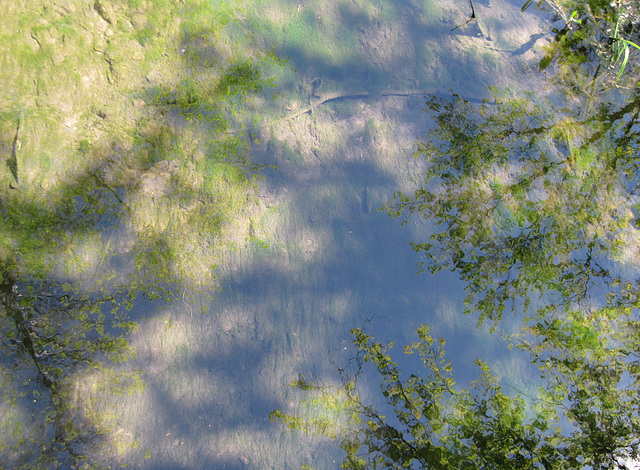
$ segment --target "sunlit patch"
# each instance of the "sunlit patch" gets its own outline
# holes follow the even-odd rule
[[[62,267],[62,272],[73,282],[91,279],[95,279],[96,271],[100,269],[106,258],[109,254],[108,249],[103,243],[102,234],[97,232],[92,233],[80,234],[73,238],[73,243],[66,247],[66,253],[58,258],[58,265]]]
[[[119,460],[138,447],[138,443],[134,435],[121,427],[120,407],[127,402],[136,403],[145,387],[139,370],[117,371],[108,367],[99,367],[85,373],[77,374],[74,378],[75,382],[68,399],[67,407],[78,415],[78,425],[93,429],[98,446],[99,457],[106,460]]]

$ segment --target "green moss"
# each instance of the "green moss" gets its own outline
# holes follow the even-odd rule
[[[331,22],[331,18],[324,19],[322,13],[315,10],[311,7],[307,7],[295,15],[294,19],[284,27],[284,45],[287,50],[295,53],[298,57],[307,59],[316,58],[325,61],[329,66],[333,65],[337,66],[354,60],[354,57],[358,55],[357,36],[355,29],[343,28],[339,19]]]
[[[274,159],[287,161],[295,165],[301,165],[304,163],[304,159],[300,152],[292,149],[290,145],[287,141],[281,141],[273,137],[269,142],[269,150],[275,158]]]
[[[233,65],[226,70],[222,76],[216,90],[221,96],[254,93],[261,93],[264,82],[261,76],[259,69],[250,62],[242,62]]]
[[[5,106],[0,115],[0,149],[10,156],[19,121],[21,142],[16,172],[22,176],[19,188],[10,189],[5,170],[0,191],[0,267],[24,276],[25,282],[49,276],[53,269],[75,289],[73,278],[89,283],[94,280],[107,295],[117,282],[119,288],[170,301],[185,286],[203,286],[211,293],[216,281],[211,269],[230,245],[241,246],[252,233],[252,245],[263,250],[268,246],[252,222],[261,215],[252,178],[255,168],[249,157],[247,135],[234,111],[249,114],[242,106],[244,98],[260,93],[268,83],[263,72],[273,62],[242,27],[236,3],[192,0],[181,2],[129,0],[115,3],[108,13],[114,24],[107,26],[92,9],[93,2],[43,8],[31,0],[4,18],[0,42],[0,79]],[[103,322],[78,344],[85,347],[90,335],[104,337],[107,324],[122,326],[128,303],[105,309]],[[121,335],[95,344],[101,359],[125,360],[127,356]],[[103,239],[101,229],[126,222],[127,251],[117,253],[110,240]],[[123,275],[126,285],[113,277],[113,268],[124,263],[130,271]],[[119,454],[135,446],[134,442],[119,444],[109,436]],[[94,403],[86,403],[87,416],[99,419]],[[113,378],[122,387],[131,377]],[[188,356],[189,350],[176,350],[176,356]],[[141,382],[132,381],[126,388],[136,388]],[[204,60],[209,49],[216,59]],[[80,436],[71,428],[68,436]],[[61,321],[53,327],[66,328]],[[90,382],[80,380],[79,387]]]
[[[429,20],[440,18],[442,15],[442,10],[438,4],[433,0],[421,0],[422,11],[425,18]]]
[[[90,148],[90,143],[88,139],[83,139],[79,142],[78,147],[78,151],[82,153],[82,154],[86,154],[89,152]]]
[[[379,125],[375,119],[370,118],[365,122],[363,134],[363,143],[366,145],[372,145],[375,141],[375,137],[377,132],[379,128]]]

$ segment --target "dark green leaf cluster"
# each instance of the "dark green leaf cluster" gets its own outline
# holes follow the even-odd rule
[[[572,435],[566,436],[557,424],[557,409],[541,402],[535,411],[529,408],[523,398],[510,396],[502,391],[497,379],[485,363],[478,361],[479,377],[466,389],[459,389],[453,378],[453,372],[444,352],[444,340],[434,340],[425,324],[417,329],[418,340],[404,348],[404,354],[419,354],[424,368],[420,375],[404,376],[388,352],[391,345],[383,346],[360,328],[352,332],[362,360],[371,364],[377,372],[389,415],[363,403],[357,392],[357,377],[342,375],[342,387],[321,386],[302,379],[291,384],[316,396],[342,397],[342,417],[350,417],[348,425],[338,424],[340,417],[320,423],[306,416],[292,416],[276,411],[271,417],[281,420],[290,428],[316,433],[339,439],[346,454],[342,467],[350,469],[395,468],[449,469],[453,468],[502,469],[570,469],[594,464],[594,468],[611,468],[628,455],[609,451],[612,447],[607,445],[610,435],[591,433],[592,441],[578,442]],[[571,415],[580,417],[576,407],[568,411]]]
[[[519,346],[530,355],[546,381],[535,398],[504,393],[497,378],[484,361],[476,360],[480,375],[466,389],[459,388],[453,378],[453,370],[445,355],[443,339],[434,340],[425,324],[416,329],[418,340],[404,348],[404,354],[418,354],[424,368],[420,375],[402,373],[390,353],[391,344],[383,345],[359,328],[352,331],[360,366],[368,362],[375,370],[385,402],[384,409],[379,410],[363,402],[358,392],[361,367],[354,376],[341,372],[342,386],[316,384],[301,377],[291,385],[309,393],[315,407],[329,408],[329,404],[341,404],[319,420],[308,405],[305,415],[295,417],[277,410],[271,415],[291,428],[338,439],[346,455],[341,468],[351,469],[390,468],[439,469],[461,468],[478,469],[624,469],[628,462],[639,458],[640,427],[638,387],[639,383],[638,330],[637,322],[630,325],[612,325],[615,315],[609,314],[609,321],[582,318],[577,313],[567,322],[538,323]]]
[[[261,92],[265,81],[261,78],[259,69],[249,62],[244,62],[231,66],[223,75],[218,85],[218,92],[223,94],[234,95],[242,93],[257,93]]]
[[[427,160],[428,169],[414,194],[397,193],[395,203],[387,208],[391,216],[419,215],[432,224],[433,232],[427,241],[412,243],[414,249],[425,256],[420,268],[434,272],[445,269],[456,271],[467,284],[467,311],[478,311],[481,319],[500,320],[507,305],[527,312],[532,299],[539,304],[542,297],[551,297],[554,307],[563,308],[591,299],[591,289],[617,282],[617,275],[609,267],[627,253],[633,241],[632,229],[638,180],[636,121],[639,107],[635,97],[630,106],[631,115],[620,109],[585,120],[569,108],[543,107],[534,103],[530,97],[519,99],[497,96],[495,102],[476,107],[455,96],[450,102],[434,97],[429,102],[430,110],[436,112],[437,126],[425,140],[419,142],[416,157]]]
[[[97,419],[79,405],[76,391],[78,378],[96,371],[109,375],[108,365],[128,360],[135,355],[125,336],[137,325],[125,316],[130,299],[107,292],[84,293],[68,283],[61,285],[48,279],[32,280],[28,283],[14,279],[10,272],[5,272],[0,287],[0,303],[2,310],[0,325],[3,336],[0,346],[3,387],[2,396],[4,402],[31,414],[31,428],[26,430],[12,420],[12,412],[8,411],[3,420],[8,432],[16,437],[3,439],[1,450],[10,464],[20,468],[48,468],[52,465],[70,467],[77,466],[88,461],[87,453],[79,450],[90,443],[100,449],[102,439],[109,431],[103,420]],[[137,371],[114,378],[112,386],[121,391],[139,389],[143,387]]]
[[[562,70],[561,77],[569,83],[578,84],[586,72],[594,78],[598,77],[606,87],[617,82],[625,72],[632,76],[637,73],[637,66],[627,67],[632,64],[631,56],[640,53],[640,3],[636,0],[624,0],[616,1],[592,0],[584,2],[578,2],[574,0],[561,0],[559,1],[541,1],[537,3],[542,10],[551,10],[561,24],[554,30],[554,39],[546,49],[546,54],[540,63],[541,71],[555,62],[561,65]],[[526,9],[532,2],[528,1],[522,9]]]
[[[544,403],[560,403],[563,413],[574,429],[567,441],[577,467],[610,468],[611,463],[629,458],[638,459],[640,441],[637,436],[640,428],[638,385],[640,385],[640,363],[638,355],[638,322],[617,309],[603,309],[595,312],[574,311],[565,319],[543,320],[528,328],[521,347],[531,354],[543,377],[547,379],[545,392],[541,394]],[[585,449],[589,451],[579,459],[575,456]]]

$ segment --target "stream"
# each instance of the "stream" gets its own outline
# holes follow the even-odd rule
[[[340,469],[342,453],[337,442],[288,430],[268,417],[275,408],[291,414],[304,411],[304,394],[290,385],[300,374],[328,385],[340,379],[336,369],[354,363],[350,329],[361,327],[381,341],[393,341],[399,357],[420,323],[428,323],[435,337],[444,336],[457,378],[462,386],[477,376],[476,358],[487,360],[512,389],[527,391],[526,360],[470,317],[463,316],[464,285],[452,273],[417,274],[418,255],[409,244],[431,231],[430,221],[412,217],[404,224],[379,209],[401,191],[411,193],[425,169],[425,162],[411,157],[418,139],[435,124],[425,105],[430,96],[448,100],[454,93],[473,105],[492,101],[490,88],[535,91],[543,79],[536,74],[548,23],[536,12],[521,13],[519,1],[489,0],[475,4],[476,21],[466,22],[470,3],[428,0],[264,2],[235,14],[233,2],[186,2],[191,19],[164,15],[155,2],[97,2],[46,7],[6,5],[5,18],[22,14],[31,30],[21,31],[17,20],[11,40],[25,45],[25,78],[15,81],[17,114],[4,114],[1,147],[7,155],[5,219],[20,226],[15,239],[34,251],[28,262],[40,268],[37,248],[50,255],[55,269],[48,279],[57,289],[26,302],[16,286],[2,284],[3,303],[18,332],[5,341],[7,351],[17,351],[20,334],[30,357],[5,358],[14,384],[25,384],[43,405],[23,393],[9,418],[15,430],[24,428],[37,457],[40,439],[79,462],[88,443],[75,433],[65,400],[53,400],[58,386],[79,410],[79,423],[107,423],[105,429],[81,429],[89,436],[103,436],[105,465],[155,469]],[[73,364],[67,343],[54,341],[56,327],[72,325],[74,345],[121,327],[134,353],[117,359],[113,370],[94,367],[89,352]],[[250,30],[247,57],[270,47],[286,64],[234,62],[244,26]],[[377,406],[383,402],[374,374],[361,374],[363,400]],[[257,168],[255,201],[238,190],[247,168]],[[106,287],[129,277],[141,283],[112,297]],[[37,367],[39,363],[56,370],[59,353],[65,368],[52,380]],[[419,373],[421,365],[410,358],[396,357],[404,370]],[[66,312],[72,286],[78,286],[78,311]],[[246,130],[251,161],[243,161],[244,143],[233,139]],[[23,377],[21,368],[31,356],[37,370]],[[110,326],[103,314],[127,311]],[[42,410],[56,410],[55,432]],[[274,87],[264,86],[257,77],[262,69]],[[44,425],[38,426],[29,409],[41,413]],[[156,274],[161,280],[150,289],[144,283]],[[41,246],[31,242],[28,230],[36,230]],[[71,228],[64,228],[66,210],[72,215]],[[9,447],[20,448],[19,438],[9,438]],[[51,16],[45,27],[40,24],[41,15]],[[48,314],[52,304],[62,320]],[[5,453],[20,463],[19,452]],[[13,401],[8,391],[1,405]],[[206,94],[225,96],[218,102]]]
[[[353,353],[349,329],[367,324],[367,330],[381,340],[392,340],[400,347],[413,340],[413,327],[428,321],[435,336],[445,335],[457,375],[467,380],[475,376],[474,358],[494,359],[498,373],[511,377],[513,386],[527,388],[520,372],[527,361],[508,351],[501,339],[487,341],[486,330],[475,326],[475,319],[460,317],[464,292],[456,277],[446,273],[435,276],[416,274],[417,257],[408,243],[429,228],[427,222],[413,219],[405,226],[376,209],[389,200],[397,190],[411,190],[411,179],[419,177],[422,164],[411,159],[413,143],[432,123],[424,110],[424,95],[450,96],[450,88],[472,103],[481,103],[496,71],[466,71],[453,62],[440,65],[453,69],[461,81],[416,89],[400,88],[369,90],[367,81],[349,87],[360,91],[336,91],[342,72],[324,71],[320,65],[292,58],[299,76],[323,77],[320,82],[308,79],[308,103],[285,113],[269,132],[258,130],[262,141],[251,150],[258,164],[267,165],[259,190],[268,210],[261,222],[268,248],[255,243],[249,249],[229,253],[218,269],[221,290],[214,299],[196,298],[190,307],[179,304],[142,329],[135,342],[139,363],[146,371],[147,388],[131,413],[133,428],[124,430],[138,437],[141,449],[152,449],[144,468],[164,469],[189,468],[299,468],[302,464],[324,469],[339,468],[341,454],[332,442],[284,430],[280,425],[269,421],[269,413],[277,408],[289,413],[300,409],[301,394],[288,385],[300,374],[330,383],[337,378],[334,364],[346,364]],[[516,15],[519,6],[492,2],[492,6]],[[371,381],[369,399],[377,403],[377,385]],[[495,84],[518,83],[518,77],[502,78]],[[525,60],[518,54],[509,60]]]

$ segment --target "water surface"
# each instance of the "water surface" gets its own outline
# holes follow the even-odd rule
[[[262,140],[251,149],[257,162],[278,167],[266,169],[260,187],[263,201],[268,209],[261,222],[268,248],[259,243],[226,255],[218,270],[221,290],[212,301],[202,297],[193,301],[194,317],[181,302],[141,329],[135,340],[139,363],[146,371],[147,388],[134,404],[123,404],[131,415],[130,431],[140,440],[140,449],[152,449],[147,468],[296,468],[305,463],[320,468],[339,468],[339,454],[331,443],[282,430],[281,425],[269,422],[268,415],[274,408],[295,412],[301,396],[288,385],[299,373],[329,381],[337,378],[329,358],[341,362],[350,357],[349,329],[365,324],[373,335],[402,344],[412,340],[412,327],[427,321],[437,335],[446,335],[456,369],[464,378],[474,374],[473,358],[494,359],[498,374],[510,375],[514,386],[524,386],[517,377],[522,358],[508,354],[500,340],[475,327],[475,319],[461,317],[463,290],[453,275],[415,275],[416,256],[408,242],[422,237],[429,224],[414,219],[405,225],[376,210],[399,190],[411,190],[411,178],[420,176],[421,163],[410,158],[414,142],[432,123],[423,109],[426,91],[445,96],[450,88],[472,101],[488,97],[487,86],[524,83],[524,68],[534,63],[540,30],[533,16],[519,14],[519,6],[501,2],[475,5],[483,24],[470,24],[451,33],[455,20],[464,21],[465,5],[400,2],[382,4],[383,14],[375,14],[376,5],[362,2],[375,10],[356,14],[357,2],[344,2],[340,23],[320,3],[278,5],[290,17],[279,53],[289,58],[296,71],[278,90],[283,108],[280,120],[255,126]],[[301,115],[286,119],[332,95],[348,99],[328,101]],[[327,40],[334,33],[338,42],[325,49],[312,42]],[[313,37],[287,35],[287,28],[299,30]],[[377,400],[374,382],[368,398]]]

